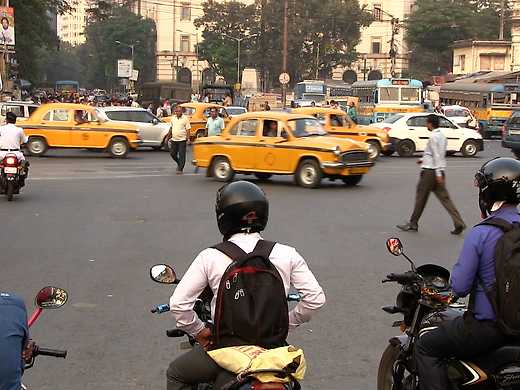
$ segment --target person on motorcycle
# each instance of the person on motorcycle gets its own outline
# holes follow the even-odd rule
[[[477,225],[467,234],[460,256],[451,273],[451,287],[456,296],[463,297],[472,294],[470,309],[464,316],[444,323],[440,326],[423,332],[420,336],[416,345],[415,355],[421,390],[445,390],[450,388],[445,359],[450,358],[465,359],[484,354],[507,343],[507,337],[497,328],[496,315],[483,287],[489,290],[495,281],[495,245],[504,232],[500,228],[488,225]],[[475,183],[479,190],[479,206],[484,219],[499,218],[511,223],[515,222],[520,223],[520,216],[516,208],[520,200],[519,192],[520,184],[520,161],[510,158],[496,158],[485,163],[477,173]]]
[[[21,378],[23,373],[24,361],[29,361],[31,360],[34,343],[29,340],[29,333],[28,329],[26,308],[23,300],[13,294],[4,292],[0,292],[0,389],[5,390],[21,390]]]
[[[214,318],[216,298],[221,279],[232,260],[221,252],[212,247],[204,250],[197,256],[180,282],[170,300],[170,307],[176,318],[178,328],[194,336],[199,345],[172,362],[167,371],[167,390],[181,390],[196,389],[199,383],[229,382],[229,374],[221,369],[209,356],[205,351],[212,345],[212,331],[197,316],[193,309],[196,300],[208,285],[213,293],[211,309]],[[219,229],[225,240],[229,240],[248,253],[252,252],[261,237],[260,232],[264,230],[268,221],[268,201],[263,190],[254,184],[246,181],[238,181],[226,185],[218,190],[216,200],[216,215]],[[289,314],[289,328],[293,329],[309,320],[314,313],[325,304],[325,294],[304,259],[294,248],[276,243],[269,259],[279,272],[282,278],[286,296],[291,286],[301,294],[301,300]],[[248,218],[254,213],[255,219]]]
[[[0,162],[8,154],[14,154],[21,163],[24,169],[24,172],[21,177],[22,183],[22,187],[28,174],[29,163],[25,160],[25,156],[21,151],[21,146],[26,143],[27,143],[28,139],[23,130],[23,129],[15,125],[17,120],[16,114],[12,112],[6,112],[6,125],[0,126]]]

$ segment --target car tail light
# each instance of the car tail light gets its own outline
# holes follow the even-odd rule
[[[15,157],[10,156],[5,158],[5,165],[10,166],[17,166],[18,164],[17,158]]]
[[[382,130],[386,132],[389,132],[391,129],[391,127],[384,127]]]

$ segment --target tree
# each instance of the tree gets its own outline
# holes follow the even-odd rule
[[[481,0],[477,1],[467,0],[418,0],[414,11],[406,21],[406,40],[411,51],[410,68],[411,73],[414,77],[425,78],[429,76],[449,72],[452,67],[452,51],[450,46],[455,40],[474,39],[483,40],[498,39],[500,1]]]

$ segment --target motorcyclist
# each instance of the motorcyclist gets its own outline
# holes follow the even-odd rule
[[[21,150],[21,146],[26,143],[27,143],[28,139],[23,130],[23,129],[15,125],[18,117],[12,112],[6,112],[6,125],[0,126],[0,162],[8,154],[14,154],[21,163],[24,171],[21,177],[22,183],[22,187],[28,174],[29,164]]]
[[[219,388],[218,383],[230,381],[225,371],[218,367],[205,351],[211,344],[211,330],[197,316],[193,309],[195,301],[208,285],[213,293],[213,299],[211,303],[212,317],[215,312],[215,303],[221,278],[232,259],[215,249],[209,248],[204,250],[197,256],[180,282],[170,300],[170,307],[176,318],[178,328],[187,332],[195,337],[199,345],[171,363],[167,371],[167,390],[180,390],[195,389],[199,383],[216,383],[215,388]],[[217,192],[216,205],[216,215],[219,229],[225,240],[229,240],[249,254],[261,238],[260,233],[265,229],[268,219],[268,201],[263,191],[252,182],[238,181],[226,185]],[[276,244],[269,258],[280,274],[287,294],[291,285],[301,294],[301,301],[289,314],[289,328],[292,329],[310,320],[313,313],[325,304],[325,294],[304,260],[294,248],[280,244]],[[253,213],[256,218],[249,218]]]
[[[421,390],[445,390],[450,388],[447,371],[444,360],[448,358],[467,359],[495,349],[506,343],[507,339],[497,327],[496,316],[491,303],[481,285],[488,289],[495,283],[495,245],[504,232],[498,227],[486,225],[477,225],[467,234],[460,256],[451,273],[451,288],[457,296],[464,297],[473,292],[473,304],[465,316],[445,323],[434,329],[429,329],[420,334],[415,352]],[[517,206],[520,201],[518,189],[520,184],[520,161],[510,158],[496,158],[485,163],[477,173],[475,183],[479,190],[479,204],[483,218],[500,218],[511,223],[520,221]]]
[[[0,292],[0,389],[5,390],[20,390],[21,386],[21,378],[23,373],[24,361],[28,361],[31,359],[34,343],[29,341],[29,334],[27,322],[27,314],[25,305],[22,299],[12,294],[4,292]]]

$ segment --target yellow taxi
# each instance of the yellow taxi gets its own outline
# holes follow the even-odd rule
[[[190,137],[193,139],[206,136],[206,125],[207,119],[210,115],[210,109],[215,108],[219,111],[219,115],[224,119],[225,124],[228,123],[230,118],[224,106],[212,103],[206,103],[191,102],[179,104],[184,109],[184,114],[189,117],[191,126]],[[165,122],[170,123],[172,116],[170,116],[161,118]]]
[[[207,168],[207,175],[224,182],[231,181],[236,173],[253,174],[264,181],[274,174],[294,175],[296,183],[304,187],[311,188],[318,187],[324,177],[332,180],[341,179],[346,185],[356,185],[375,163],[369,157],[367,144],[348,139],[329,137],[317,119],[307,115],[268,111],[264,112],[252,112],[233,117],[221,135],[199,138],[194,143],[193,150],[194,166]]]
[[[328,134],[337,137],[344,137],[367,143],[369,146],[369,152],[370,158],[375,159],[382,153],[388,153],[392,146],[387,133],[379,128],[368,126],[357,125],[343,110],[339,109],[316,107],[306,107],[292,110],[293,113],[305,114],[314,116],[321,122]]]
[[[53,103],[40,106],[27,120],[19,124],[24,130],[29,139],[26,147],[32,156],[42,156],[50,148],[83,148],[101,150],[107,150],[112,157],[121,158],[126,157],[129,151],[138,147],[141,141],[136,126],[128,123],[107,121],[104,115],[94,107],[86,105],[67,103]]]

